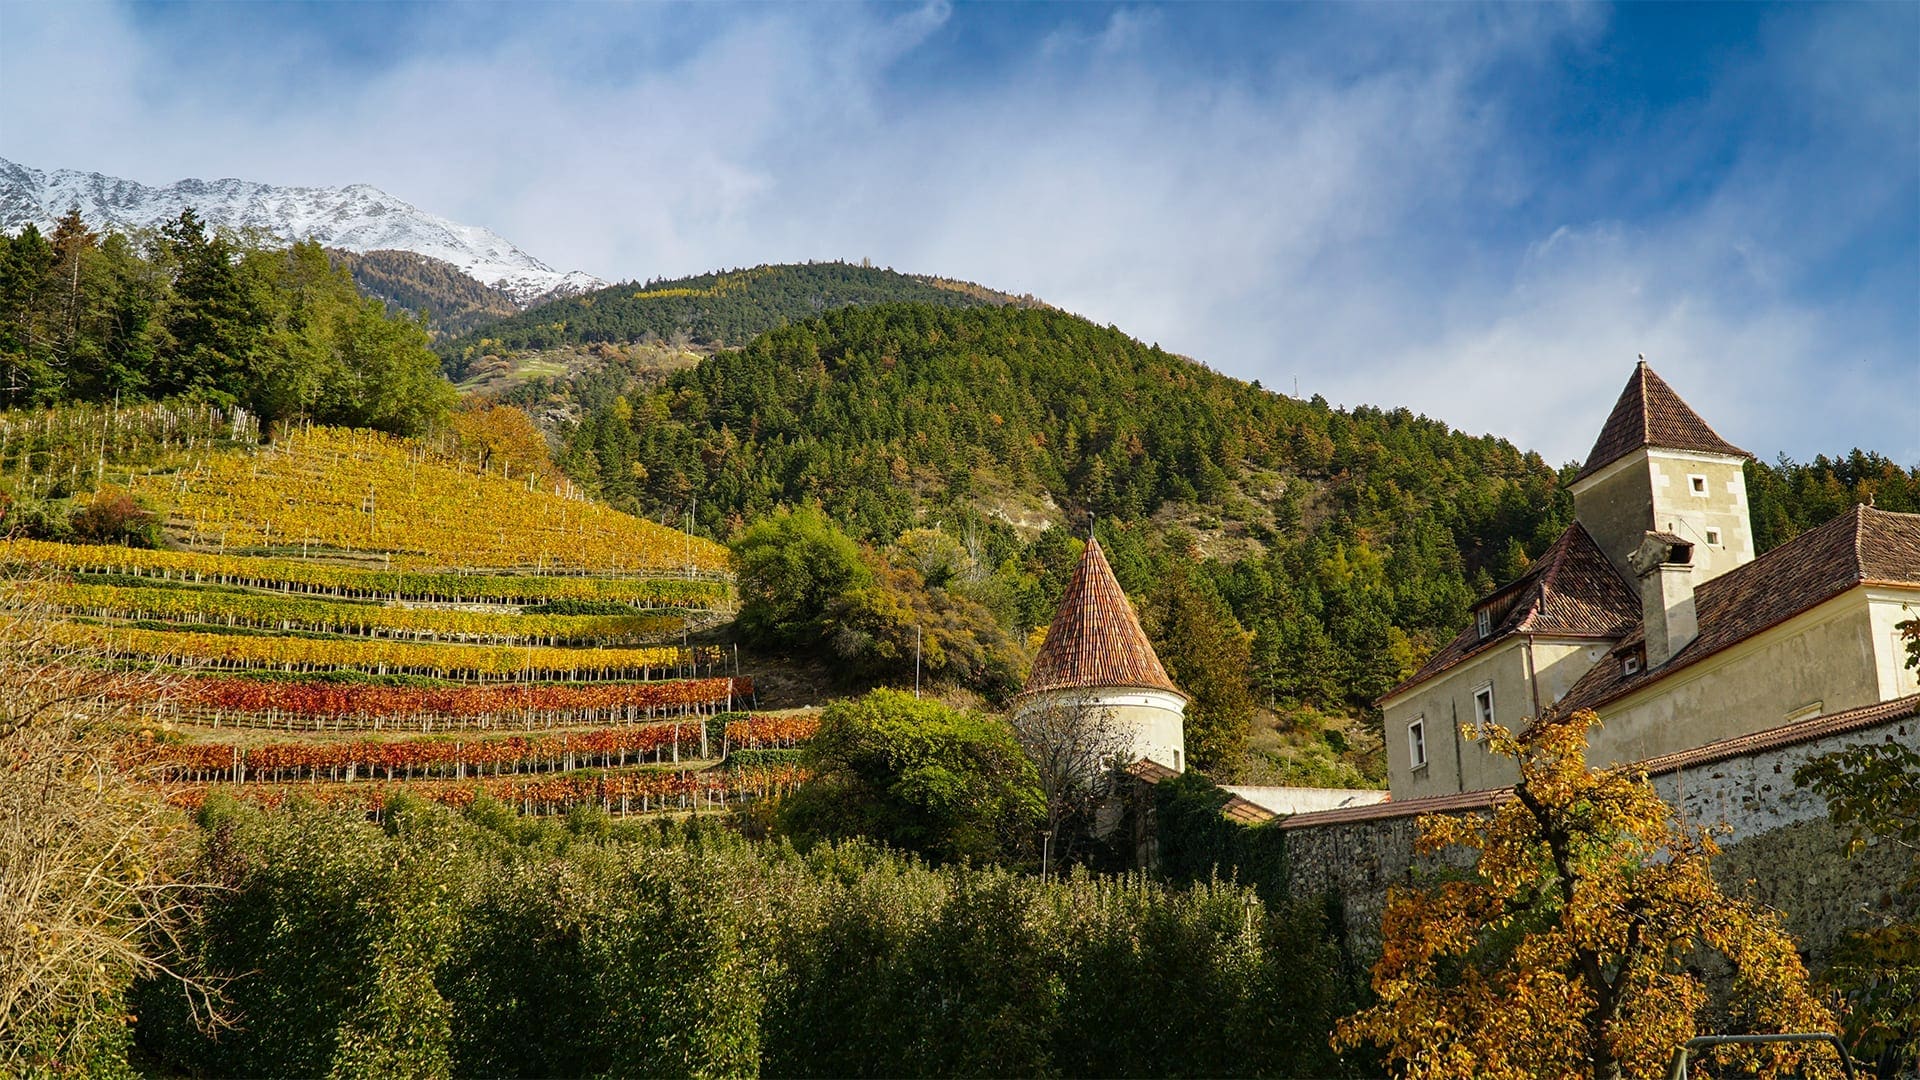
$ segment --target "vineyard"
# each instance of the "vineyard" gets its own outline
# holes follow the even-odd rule
[[[450,565],[706,575],[723,573],[728,555],[720,545],[580,499],[539,489],[539,476],[484,475],[467,471],[426,444],[379,433],[315,427],[288,431],[260,451],[211,454],[179,474],[151,473],[134,483],[134,492],[167,509],[169,527],[191,546],[229,549],[314,549],[381,554],[403,569],[437,569]]]
[[[131,724],[123,753],[177,804],[192,807],[218,788],[264,804],[299,797],[375,809],[400,790],[458,805],[483,792],[529,813],[561,812],[588,804],[619,814],[698,810],[781,793],[802,778],[795,750],[816,728],[811,716],[752,715],[753,683],[707,632],[731,619],[734,592],[725,549],[705,539],[616,512],[566,491],[543,490],[541,476],[478,471],[444,446],[361,431],[294,427],[264,442],[250,416],[198,405],[154,405],[0,414],[0,497],[87,501],[94,491],[121,487],[165,523],[163,547],[121,546],[33,528],[0,539],[0,574],[9,580],[7,604],[38,620],[61,663],[111,671],[101,698]]]

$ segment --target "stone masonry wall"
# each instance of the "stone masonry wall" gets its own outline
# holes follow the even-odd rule
[[[1849,860],[1843,853],[1846,834],[1829,823],[1824,799],[1793,784],[1793,771],[1816,756],[1863,742],[1894,741],[1920,749],[1920,718],[1909,717],[1877,726],[1654,776],[1655,788],[1690,825],[1726,824],[1732,832],[1719,838],[1724,852],[1714,863],[1715,876],[1729,892],[1750,897],[1782,912],[1788,927],[1818,966],[1844,932],[1915,914],[1920,901],[1897,886],[1915,869],[1911,855],[1888,843],[1873,845]],[[1343,907],[1348,937],[1356,958],[1368,964],[1378,954],[1380,921],[1388,886],[1414,881],[1444,868],[1430,860],[1416,860],[1413,854],[1418,819],[1409,815],[1289,829],[1288,850],[1294,894],[1317,901],[1336,893]],[[1464,853],[1442,861],[1464,866]]]

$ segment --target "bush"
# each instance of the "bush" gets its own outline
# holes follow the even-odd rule
[[[308,806],[266,811],[215,801],[203,815],[207,866],[224,885],[201,894],[201,916],[182,962],[228,977],[238,1030],[211,1039],[184,1022],[176,997],[147,984],[137,997],[137,1040],[157,1064],[197,1075],[369,1073],[488,1075],[1336,1075],[1342,1066],[1325,1048],[1340,1002],[1333,956],[1314,911],[1269,909],[1244,888],[1215,883],[1177,891],[1134,877],[1043,881],[1003,869],[933,868],[860,842],[819,845],[803,856],[784,844],[753,844],[704,823],[624,822],[586,836],[567,823],[516,818],[483,801],[464,814],[428,805],[389,807],[384,825]]]

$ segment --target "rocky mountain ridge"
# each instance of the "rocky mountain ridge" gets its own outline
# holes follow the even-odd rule
[[[436,216],[368,184],[341,187],[286,187],[235,179],[186,179],[161,187],[92,172],[36,169],[0,158],[0,231],[15,232],[31,223],[44,232],[68,209],[76,207],[93,228],[155,228],[191,206],[207,223],[242,231],[258,231],[290,241],[311,238],[328,247],[359,253],[387,250],[409,251],[448,263],[483,285],[502,290],[521,306],[604,287],[607,283],[582,271],[557,271],[493,231]]]

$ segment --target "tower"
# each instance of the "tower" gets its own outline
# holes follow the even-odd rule
[[[1133,759],[1146,758],[1179,772],[1186,768],[1183,718],[1187,698],[1173,683],[1154,652],[1096,539],[1090,538],[1070,580],[1026,684],[1014,703],[1016,717],[1030,710],[1060,705],[1095,707],[1106,711],[1114,725],[1127,735]]]
[[[1691,544],[1695,586],[1754,559],[1754,546],[1742,465],[1753,456],[1723,439],[1648,366],[1643,356],[1608,417],[1587,460],[1571,484],[1577,522],[1584,526],[1625,581],[1636,580],[1630,559],[1650,531],[1668,534]]]

